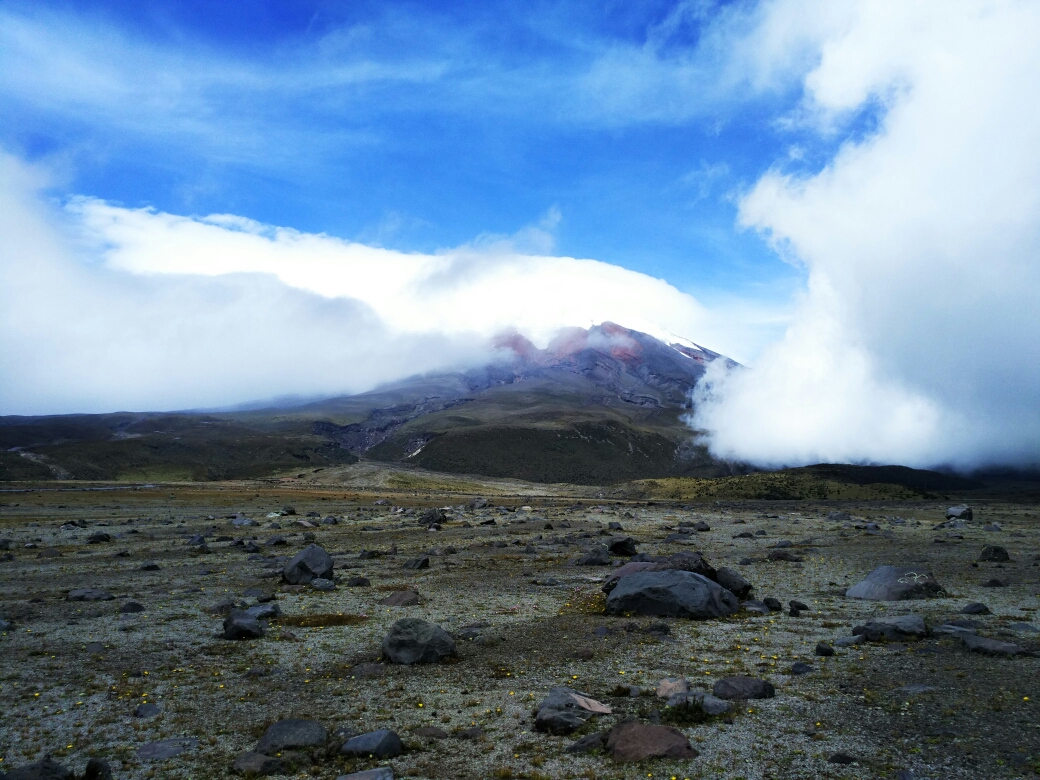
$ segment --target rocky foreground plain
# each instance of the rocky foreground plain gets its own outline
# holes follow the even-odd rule
[[[380,495],[240,483],[100,489],[38,487],[0,493],[0,778],[220,778],[236,776],[387,778],[1018,778],[1040,774],[1040,523],[1036,506],[992,501],[951,510],[949,502],[716,502],[695,505],[544,496]]]

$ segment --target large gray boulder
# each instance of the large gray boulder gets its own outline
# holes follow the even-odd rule
[[[736,571],[727,567],[723,567],[717,570],[717,582],[723,587],[741,599],[745,599],[749,596],[753,589],[752,585]]]
[[[383,653],[392,663],[408,665],[419,663],[432,663],[456,654],[455,640],[441,627],[418,618],[404,618],[394,623],[388,635],[384,638],[381,648]]]
[[[223,638],[230,640],[256,639],[264,636],[264,630],[257,618],[244,611],[235,609],[223,620]]]
[[[951,519],[971,520],[973,517],[972,509],[966,504],[949,507],[946,511],[946,518]]]
[[[632,613],[646,615],[684,617],[699,619],[726,617],[736,612],[740,607],[739,599],[732,593],[703,575],[681,570],[639,572],[620,579],[607,598],[606,614]]]
[[[400,755],[404,749],[403,743],[397,733],[388,729],[381,729],[376,731],[356,736],[348,740],[341,746],[340,753],[343,755],[363,757],[388,758]]]
[[[945,591],[935,579],[931,572],[924,568],[884,565],[878,567],[863,580],[846,591],[846,597],[851,598],[880,601],[893,601],[936,597],[945,595]]]
[[[283,570],[283,579],[289,584],[308,584],[314,579],[318,578],[332,580],[334,564],[331,557],[324,549],[317,545],[311,544],[294,556],[285,566]]]

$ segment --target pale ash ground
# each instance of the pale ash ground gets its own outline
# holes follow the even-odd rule
[[[871,615],[917,611],[933,623],[955,616],[970,601],[985,601],[993,611],[980,632],[1037,649],[1037,636],[1010,630],[1015,621],[1037,623],[1040,524],[1034,506],[982,504],[971,527],[954,532],[933,530],[947,503],[859,503],[846,506],[856,522],[877,521],[887,537],[826,520],[835,504],[739,502],[680,508],[661,504],[573,502],[561,496],[492,499],[527,511],[457,511],[441,532],[429,532],[366,495],[241,484],[224,486],[173,486],[138,491],[0,493],[0,537],[13,538],[16,561],[0,564],[0,610],[14,625],[0,640],[0,749],[4,767],[18,766],[50,752],[80,772],[88,756],[107,757],[120,778],[213,778],[230,776],[230,765],[276,718],[303,717],[359,731],[393,727],[410,749],[390,762],[398,776],[422,778],[882,778],[903,767],[932,778],[1031,777],[1040,766],[1040,660],[1032,658],[999,659],[969,654],[953,639],[842,650],[831,660],[812,656],[817,641],[832,641]],[[582,546],[551,544],[552,537],[594,533],[616,520],[654,556],[689,548],[661,541],[680,520],[701,520],[713,527],[692,540],[714,566],[733,566],[755,585],[755,595],[806,601],[812,612],[797,619],[782,615],[702,622],[669,620],[672,642],[624,629],[652,621],[589,614],[607,568],[570,566]],[[533,733],[531,710],[552,686],[566,683],[615,707],[596,727],[608,727],[626,713],[647,717],[659,704],[651,690],[661,677],[683,674],[705,687],[734,672],[767,677],[777,686],[777,697],[744,706],[732,725],[716,722],[683,729],[701,755],[693,760],[621,765],[602,755],[574,756],[562,752],[575,738]],[[275,531],[264,514],[284,506],[347,518],[341,524],[313,529],[319,543],[335,555],[338,575],[368,575],[374,587],[277,594],[287,616],[326,613],[368,616],[357,625],[318,628],[272,627],[262,640],[232,643],[218,638],[220,622],[206,608],[249,587],[278,588],[274,564],[254,561],[214,536],[287,536],[288,547],[264,547],[265,555],[291,555],[306,543],[290,517]],[[484,621],[483,643],[461,641],[457,663],[389,668],[381,678],[352,679],[351,666],[378,658],[379,643],[394,619],[416,615],[453,629]],[[844,589],[881,563],[910,563],[929,568],[953,596],[926,602],[880,605],[843,599]],[[200,746],[164,763],[140,763],[134,753],[143,742],[182,736],[197,737]],[[793,540],[806,562],[736,565],[745,556],[762,556],[779,539]],[[409,733],[433,724],[449,732],[476,724],[486,731],[484,739],[424,741]],[[304,768],[295,777],[330,778],[376,764],[338,760]],[[426,603],[404,609],[377,606],[389,590],[414,585]],[[118,598],[102,605],[66,602],[65,593],[75,587],[105,588]],[[404,571],[405,558],[450,544],[459,554],[433,556],[429,571]],[[970,566],[984,544],[1007,546],[1011,564]],[[462,497],[429,495],[387,498],[404,506],[461,504]],[[210,555],[192,554],[184,541],[197,532],[210,532]],[[223,516],[240,510],[262,522],[259,528],[234,529]],[[157,702],[163,714],[147,721],[130,716],[140,701]],[[359,561],[360,549],[387,550],[396,543],[398,556]],[[799,658],[817,666],[813,674],[793,678],[786,671]],[[118,606],[131,598],[147,606],[144,614],[120,616]],[[913,697],[891,691],[910,683],[937,688]],[[105,530],[117,538],[107,544],[85,544],[91,531]],[[837,751],[860,759],[850,767],[826,762]],[[619,684],[646,688],[638,699],[617,695]],[[992,575],[1013,580],[1008,588],[980,587]],[[62,522],[85,519],[88,529],[58,530]],[[267,666],[270,676],[247,679],[244,671]],[[735,533],[762,529],[766,537],[733,539]],[[62,551],[61,558],[36,558],[49,545]],[[552,576],[564,584],[545,588],[531,581]],[[999,534],[981,530],[990,519],[1004,524]],[[147,559],[161,564],[158,572],[137,571]],[[103,643],[103,653],[88,653],[87,642]],[[593,650],[592,660],[577,660],[578,650]],[[497,526],[475,525],[493,516]]]

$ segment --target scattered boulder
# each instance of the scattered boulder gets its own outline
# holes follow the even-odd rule
[[[319,578],[314,578],[310,584],[312,589],[322,592],[329,592],[335,590],[336,586],[335,582],[331,579]]]
[[[586,735],[582,737],[572,744],[565,748],[565,752],[575,754],[582,754],[601,749],[604,747],[606,741],[607,733],[601,731]]]
[[[145,607],[139,603],[134,601],[129,601],[120,606],[120,613],[126,614],[139,613],[145,611]]]
[[[236,758],[232,765],[232,772],[253,776],[264,776],[286,774],[291,770],[286,761],[280,758],[270,756],[254,751],[247,751]]]
[[[792,675],[802,675],[810,673],[814,670],[813,666],[804,662],[794,662],[790,670]]]
[[[314,579],[319,578],[332,580],[334,564],[331,557],[324,549],[315,544],[311,544],[295,555],[285,566],[282,575],[285,582],[289,584],[308,584]]]
[[[741,599],[746,599],[751,593],[753,589],[752,585],[736,571],[727,567],[723,567],[717,570],[716,581],[723,587]]]
[[[53,760],[50,756],[46,756],[40,761],[27,765],[9,770],[6,775],[6,780],[76,780],[75,774],[64,766]]]
[[[230,612],[223,622],[223,638],[231,640],[255,639],[264,636],[264,631],[257,618],[246,611],[235,609]]]
[[[820,641],[816,646],[814,653],[818,656],[825,657],[830,657],[835,655],[834,648]]]
[[[1008,551],[1004,547],[996,545],[990,545],[984,547],[979,556],[978,562],[1008,562],[1010,559]]]
[[[593,699],[584,693],[578,692],[563,686],[552,688],[538,706],[535,717],[535,730],[558,735],[568,734],[583,726],[592,715],[608,714],[612,712],[611,708]]]
[[[659,698],[668,699],[679,693],[688,693],[690,690],[690,683],[685,677],[671,678],[663,678],[658,684],[656,688],[656,694]]]
[[[349,578],[345,582],[346,586],[351,587],[368,587],[371,585],[371,581],[367,577],[361,576],[354,576]]]
[[[153,761],[166,760],[177,756],[188,750],[198,747],[199,741],[194,738],[181,737],[162,740],[143,744],[138,749],[136,753],[137,758],[142,761]]]
[[[703,619],[729,616],[739,609],[740,603],[735,595],[707,577],[682,570],[639,572],[620,579],[607,598],[606,614],[634,613],[645,615],[671,616]]]
[[[343,755],[363,757],[388,758],[400,755],[404,749],[402,742],[396,732],[388,729],[382,729],[353,737],[345,742],[339,751]]]
[[[409,559],[403,564],[403,568],[409,570],[417,570],[428,569],[430,566],[430,558],[427,556],[416,557],[418,558]]]
[[[393,593],[379,602],[382,606],[414,606],[420,603],[420,595],[414,591],[409,590],[393,591]]]
[[[677,759],[698,757],[698,753],[690,744],[685,735],[677,729],[668,726],[643,724],[636,721],[630,721],[621,724],[610,731],[606,740],[606,749],[615,760],[636,762],[654,758],[670,758]]]
[[[851,521],[851,514],[848,512],[843,510],[831,511],[827,516],[827,519],[832,522],[837,522],[842,523]]]
[[[711,530],[710,525],[704,521],[698,521],[693,527],[695,531],[700,532],[707,532]]]
[[[971,508],[965,504],[949,507],[946,511],[945,515],[947,519],[952,519],[969,520],[973,519],[973,512]]]
[[[111,541],[111,537],[108,533],[101,531],[96,531],[87,537],[87,543],[92,544],[105,543]]]
[[[775,562],[803,562],[803,557],[787,549],[773,549],[768,552],[768,560]]]
[[[964,632],[959,635],[964,644],[969,650],[989,655],[1002,656],[1012,656],[1021,654],[1025,651],[1018,645],[982,637],[972,633]]]
[[[113,774],[108,762],[102,759],[94,758],[90,758],[85,768],[82,780],[113,780]]]
[[[853,629],[853,635],[864,635],[868,641],[893,640],[921,639],[927,636],[928,631],[924,619],[917,615],[904,615],[898,616],[875,617],[866,623]]]
[[[961,610],[961,614],[977,614],[986,615],[991,614],[991,612],[987,605],[979,602],[975,602],[967,605]]]
[[[134,717],[141,718],[148,718],[157,716],[161,711],[160,707],[153,703],[142,703],[135,708],[134,713]]]
[[[314,720],[298,719],[282,719],[269,726],[255,747],[257,753],[268,755],[288,750],[323,746],[328,738],[328,732],[322,724]]]
[[[769,681],[745,676],[732,676],[718,680],[713,687],[713,693],[718,699],[733,700],[743,700],[773,698],[775,694],[775,688]]]
[[[584,554],[576,561],[576,565],[585,566],[604,566],[609,565],[610,560],[608,551],[606,547],[598,547],[588,551]]]
[[[637,554],[636,544],[636,540],[631,537],[615,537],[610,540],[608,547],[609,551],[616,555],[630,557]]]
[[[417,618],[404,618],[394,623],[389,633],[382,642],[382,652],[392,663],[408,665],[418,663],[432,663],[456,654],[455,642],[449,633],[439,626]]]
[[[70,591],[67,596],[68,601],[83,601],[87,602],[108,601],[114,600],[114,595],[103,590],[91,588],[86,588],[82,589],[75,589]]]
[[[346,775],[342,775],[336,778],[336,780],[394,780],[394,774],[392,768],[388,767],[380,767]]]
[[[878,567],[863,580],[846,591],[846,597],[878,601],[893,601],[928,598],[944,595],[945,591],[927,569],[883,565]]]

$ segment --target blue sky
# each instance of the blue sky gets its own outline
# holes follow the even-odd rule
[[[779,304],[802,282],[801,272],[779,259],[756,234],[735,227],[736,199],[773,165],[795,170],[824,161],[843,136],[824,138],[778,121],[798,105],[802,88],[796,78],[755,85],[735,70],[723,37],[754,17],[754,3],[424,3],[306,2],[214,3],[77,2],[0,4],[5,54],[0,54],[0,144],[25,160],[57,163],[67,176],[55,190],[181,214],[232,213],[266,223],[425,253],[469,242],[485,233],[509,235],[558,211],[554,233],[556,254],[594,258],[665,279],[704,300],[735,294]],[[791,160],[791,146],[805,157]]]

